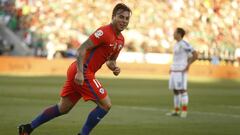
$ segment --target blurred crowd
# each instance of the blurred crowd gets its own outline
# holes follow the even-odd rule
[[[240,0],[203,0],[199,1],[193,0],[144,0],[140,1],[130,0],[44,0],[1,0],[0,19],[11,29],[18,34],[33,51],[36,56],[46,56],[50,59],[57,57],[75,57],[76,50],[87,37],[97,28],[102,25],[107,24],[111,21],[111,13],[115,4],[119,2],[123,2],[130,6],[133,12],[128,29],[124,33],[126,40],[126,44],[124,51],[132,52],[153,53],[172,53],[172,47],[175,42],[173,38],[173,32],[176,27],[183,27],[187,32],[185,39],[191,43],[198,51],[201,60],[209,60],[214,64],[218,64],[222,60],[230,62],[240,58]]]

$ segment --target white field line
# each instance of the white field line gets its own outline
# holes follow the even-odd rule
[[[133,106],[121,106],[115,105],[114,107],[126,109],[136,110],[145,111],[154,111],[163,112],[167,112],[170,110],[166,109],[163,109],[151,107],[147,107]],[[217,113],[213,112],[206,112],[194,111],[190,111],[190,113],[201,115],[207,115],[214,116],[225,117],[240,118],[240,115],[232,114]]]
[[[233,109],[240,109],[240,106],[236,106],[228,105],[221,105],[218,107],[221,107]]]

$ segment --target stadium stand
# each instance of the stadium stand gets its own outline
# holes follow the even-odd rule
[[[239,55],[237,51],[240,47],[240,12],[238,12],[240,7],[240,0],[206,0],[202,1],[184,0],[151,0],[138,2],[130,0],[121,0],[127,3],[134,10],[128,30],[124,33],[126,36],[126,43],[125,52],[146,54],[151,53],[167,54],[171,53],[174,42],[172,34],[175,27],[180,26],[188,30],[186,38],[198,51],[200,55],[200,60],[204,61],[208,61],[215,65],[223,62],[232,64],[238,59]],[[2,6],[0,15],[3,20],[8,21],[6,25],[22,39],[32,51],[35,56],[45,56],[49,59],[56,57],[70,57],[74,56],[75,50],[86,38],[92,32],[100,25],[108,23],[111,19],[108,15],[112,9],[114,4],[121,1],[113,0],[89,0],[85,1],[79,0],[60,0],[56,1],[50,0],[43,0],[39,1],[29,0],[17,0],[14,2],[2,0],[0,5]],[[11,19],[6,19],[10,16]]]

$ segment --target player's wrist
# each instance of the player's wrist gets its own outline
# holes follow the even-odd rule
[[[114,65],[110,65],[108,66],[110,70],[114,71],[116,68],[116,66]]]
[[[108,68],[112,71],[114,71],[117,67],[114,65],[108,65]]]
[[[113,71],[114,71],[120,67],[115,66],[112,70]]]
[[[77,72],[79,73],[83,73],[83,70],[82,69],[78,69]]]

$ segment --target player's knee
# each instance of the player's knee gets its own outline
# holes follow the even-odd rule
[[[59,107],[59,111],[62,115],[66,114],[70,111],[72,107],[70,106],[61,105],[60,103]]]
[[[175,90],[173,91],[174,95],[179,95],[181,93],[177,90]]]
[[[111,109],[112,105],[111,103],[110,103],[106,105],[106,109],[109,110]]]
[[[59,110],[61,114],[66,114],[72,109],[75,104],[70,101],[67,97],[62,97],[64,98],[61,98],[60,102],[58,104]]]
[[[63,115],[68,113],[70,110],[71,109],[67,109],[63,108],[64,109],[60,109],[60,113]]]
[[[100,105],[100,107],[107,111],[109,111],[111,108],[112,104],[110,103],[106,103],[108,104]]]

